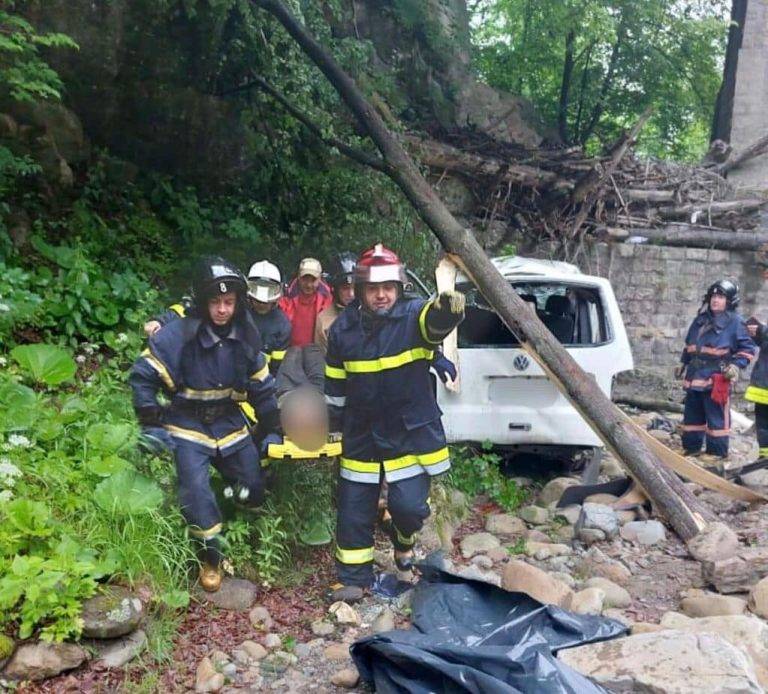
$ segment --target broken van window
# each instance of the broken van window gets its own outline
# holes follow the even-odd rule
[[[604,309],[598,289],[565,283],[541,282],[513,282],[513,287],[550,331],[562,344],[570,346],[593,346],[607,342],[610,338]],[[458,329],[458,348],[509,347],[519,347],[519,341],[506,327],[474,286],[468,283],[456,287],[467,296],[466,318]]]

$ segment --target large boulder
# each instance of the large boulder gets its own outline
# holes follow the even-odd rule
[[[676,630],[700,635],[708,633],[716,634],[732,644],[746,654],[751,660],[759,682],[764,687],[768,687],[768,626],[761,620],[751,615],[738,615],[718,616],[692,619],[676,613],[667,613],[662,617],[661,625]]]
[[[575,528],[576,534],[579,535],[582,530],[599,530],[607,537],[614,537],[619,531],[619,524],[617,516],[614,510],[609,506],[596,503],[589,503],[585,502],[582,506],[580,515]]]
[[[690,618],[700,618],[717,616],[738,615],[743,614],[746,608],[746,601],[740,598],[732,596],[727,596],[696,589],[692,589],[687,592],[681,603],[681,611]]]
[[[525,524],[520,518],[508,513],[498,513],[487,516],[485,523],[485,530],[490,533],[498,537],[506,539],[522,535],[526,532],[527,528]]]
[[[18,647],[3,671],[3,675],[6,679],[38,681],[53,677],[63,672],[77,667],[83,663],[87,657],[85,650],[76,644],[68,643],[53,643],[37,642],[23,644]]]
[[[82,611],[83,627],[82,636],[89,638],[108,639],[120,637],[133,632],[138,626],[144,615],[144,608],[141,600],[128,589],[121,586],[107,586],[102,593],[87,600],[83,604]]]
[[[705,529],[687,542],[687,546],[690,553],[696,560],[704,562],[713,562],[720,561],[734,557],[739,549],[739,541],[735,532],[724,523],[714,522],[707,525]]]
[[[220,609],[241,612],[245,612],[249,611],[255,600],[257,595],[257,589],[256,585],[249,581],[244,579],[225,577],[220,588],[217,592],[209,593],[199,589],[196,593],[198,597],[213,604]]]
[[[139,655],[145,647],[147,643],[147,637],[143,630],[139,629],[124,637],[100,643],[97,649],[97,655],[94,664],[95,669],[114,669],[122,667]]]
[[[512,560],[504,568],[502,578],[502,587],[509,591],[522,592],[545,604],[554,604],[565,608],[570,602],[573,592],[566,584],[554,578],[545,572],[520,560]]]
[[[465,559],[470,558],[476,554],[488,551],[500,546],[500,542],[498,538],[487,532],[481,532],[468,535],[462,539],[460,545],[462,554]]]
[[[617,560],[611,559],[596,547],[592,547],[584,554],[577,567],[577,573],[585,578],[600,577],[605,578],[619,585],[625,586],[631,578],[631,573],[625,565]]]
[[[572,486],[580,484],[579,480],[571,477],[557,477],[548,482],[542,489],[538,497],[538,503],[543,506],[547,507],[558,502],[564,491]]]
[[[613,692],[646,692],[656,694],[700,694],[707,692],[722,694],[756,694],[763,691],[750,661],[739,649],[720,636],[709,633],[696,634],[670,630],[653,633],[643,633],[623,638],[560,651],[557,657],[568,665]]]

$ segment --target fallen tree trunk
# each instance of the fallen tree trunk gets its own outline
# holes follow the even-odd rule
[[[542,367],[603,440],[624,463],[678,534],[686,541],[699,533],[709,515],[678,477],[665,468],[645,443],[641,435],[602,391],[594,378],[583,371],[571,356],[536,317],[531,314],[522,300],[497,270],[477,241],[451,214],[423,176],[396,137],[390,132],[377,112],[365,98],[351,77],[344,72],[329,53],[316,41],[279,0],[251,0],[273,14],[331,83],[380,151],[385,163],[385,171],[398,185],[421,217],[474,282],[511,331],[515,333],[523,346]]]
[[[746,162],[765,153],[768,149],[768,133],[749,146],[742,152],[732,159],[726,161],[717,168],[718,173],[723,175],[734,169],[739,167]]]
[[[739,213],[749,212],[757,210],[768,203],[768,201],[761,199],[743,199],[745,200],[721,201],[705,204],[687,204],[682,206],[671,208],[661,208],[657,211],[661,219],[674,219],[711,216],[715,217],[734,212]]]
[[[691,230],[677,227],[653,228],[636,228],[628,230],[632,236],[643,237],[661,245],[690,247],[734,251],[755,251],[759,250],[768,243],[768,232],[744,231]]]
[[[684,409],[681,403],[673,401],[635,395],[619,395],[614,397],[614,402],[624,404],[644,410],[659,412],[669,412],[682,413]]]
[[[469,177],[492,177],[505,182],[510,182],[524,186],[537,187],[545,184],[549,188],[570,188],[573,184],[568,181],[559,179],[555,173],[524,164],[514,164],[485,156],[466,152],[447,144],[407,134],[404,138],[420,161],[437,171],[446,171]]]

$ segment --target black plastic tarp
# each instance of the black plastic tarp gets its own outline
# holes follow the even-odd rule
[[[351,647],[354,660],[363,680],[374,684],[376,691],[384,693],[409,692],[413,694],[467,692],[486,694],[523,692],[540,694],[553,693],[591,694],[606,691],[555,658],[557,650],[617,637],[626,633],[626,627],[618,621],[591,615],[578,615],[551,605],[545,605],[522,593],[509,592],[487,583],[465,579],[429,566],[422,566],[422,580],[414,589],[411,601],[412,630],[384,632],[358,641]]]

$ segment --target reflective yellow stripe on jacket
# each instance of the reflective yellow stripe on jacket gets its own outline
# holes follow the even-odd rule
[[[749,385],[744,396],[746,400],[760,404],[768,404],[768,389],[757,387],[759,386]]]
[[[195,430],[168,424],[164,426],[172,437],[200,444],[207,448],[223,450],[237,443],[250,436],[247,427],[243,427],[219,439],[214,438]]]
[[[414,348],[395,355],[382,357],[370,360],[344,361],[344,370],[349,374],[372,373],[393,369],[421,360],[425,360],[430,361],[434,355],[434,351],[424,348]],[[327,374],[328,366],[325,370]]]
[[[142,351],[141,355],[159,375],[167,388],[171,391],[175,391],[176,388],[173,380],[164,364],[163,364],[148,348]]]

